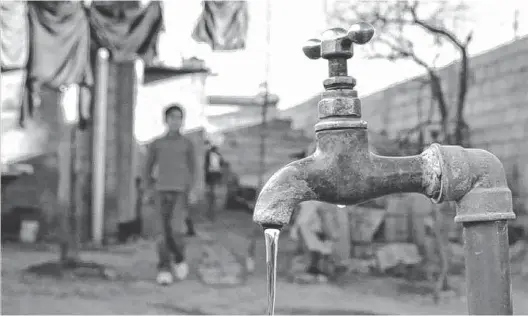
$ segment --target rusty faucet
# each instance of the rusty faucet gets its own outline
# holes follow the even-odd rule
[[[367,123],[361,119],[361,103],[355,88],[356,80],[347,74],[347,60],[353,56],[354,44],[364,45],[375,35],[371,24],[361,22],[352,26],[348,31],[341,28],[333,28],[323,32],[321,39],[311,39],[302,49],[309,59],[328,59],[329,77],[323,84],[325,89],[318,104],[319,121],[315,126],[317,147],[315,153],[308,157],[288,164],[274,174],[262,188],[255,207],[253,220],[265,228],[279,228],[288,224],[296,205],[303,201],[314,200],[335,204],[350,205],[398,192],[414,192],[424,194],[434,202],[455,201],[457,206],[455,221],[463,223],[464,231],[468,308],[470,314],[481,314],[512,315],[512,308],[508,245],[507,220],[516,218],[512,208],[512,200],[502,164],[496,156],[484,150],[434,144],[430,146],[419,155],[404,157],[385,157],[371,153],[368,148]]]

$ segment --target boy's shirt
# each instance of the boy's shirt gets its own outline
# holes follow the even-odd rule
[[[146,162],[145,178],[148,180],[152,179],[152,172],[156,164],[157,167],[156,191],[186,191],[191,189],[195,175],[195,156],[193,143],[186,137],[180,134],[174,133],[168,133],[163,136],[153,141],[148,150]]]

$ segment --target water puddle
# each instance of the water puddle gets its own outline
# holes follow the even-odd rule
[[[275,228],[268,228],[264,230],[266,251],[267,280],[268,306],[268,315],[274,315],[275,302],[276,282],[277,264],[278,246],[278,242],[280,230]]]

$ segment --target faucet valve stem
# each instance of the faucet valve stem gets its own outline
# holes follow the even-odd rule
[[[356,79],[348,75],[347,62],[354,55],[353,48],[353,44],[363,45],[369,42],[374,35],[374,29],[372,25],[364,22],[360,22],[351,26],[348,31],[342,28],[331,28],[322,33],[321,39],[309,39],[303,47],[304,54],[310,59],[317,59],[322,58],[328,60],[329,77],[322,82],[325,89],[318,104],[318,112],[319,121],[315,126],[316,131],[353,128],[366,129],[368,124],[361,119],[361,103],[356,90],[354,90],[356,83]]]
[[[351,26],[348,31],[342,28],[331,28],[322,33],[321,39],[310,39],[303,47],[303,51],[308,58],[313,59],[323,58],[328,60],[329,74],[329,79],[325,80],[324,85],[327,90],[344,89],[353,89],[356,83],[354,78],[348,76],[347,64],[347,60],[353,56],[353,44],[363,45],[369,42],[374,34],[374,29],[369,23],[361,22]]]

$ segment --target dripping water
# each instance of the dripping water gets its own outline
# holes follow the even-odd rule
[[[274,315],[275,299],[276,283],[277,263],[278,245],[278,241],[280,230],[276,228],[268,228],[264,230],[266,250],[267,281],[268,307],[268,315]]]

